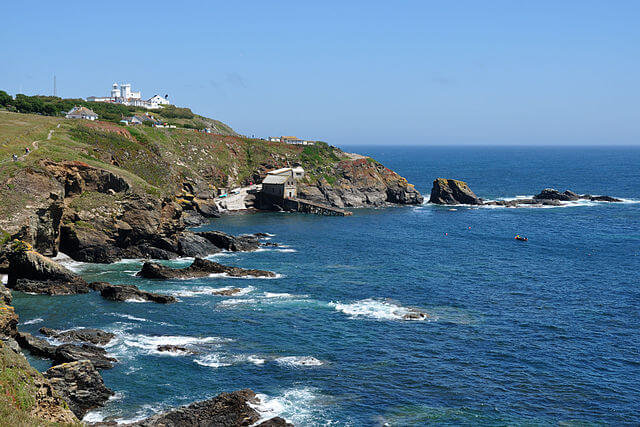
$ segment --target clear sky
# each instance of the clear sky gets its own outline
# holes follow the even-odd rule
[[[0,88],[12,94],[53,94],[53,73],[57,75],[58,96],[68,97],[107,96],[112,82],[129,82],[146,97],[167,93],[178,106],[189,106],[195,112],[224,121],[244,135],[290,135],[342,144],[640,144],[640,1],[567,1],[325,1],[136,1],[61,2],[55,1],[3,1],[0,31]]]

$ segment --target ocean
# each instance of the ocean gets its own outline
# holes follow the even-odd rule
[[[86,420],[133,420],[224,392],[249,387],[261,395],[264,418],[279,415],[299,426],[328,425],[349,426],[453,424],[457,425],[640,424],[640,148],[620,147],[385,147],[361,146],[346,149],[370,155],[408,179],[428,199],[433,179],[443,177],[465,180],[479,197],[493,199],[535,195],[545,187],[624,198],[625,203],[582,202],[561,207],[532,208],[411,206],[355,210],[352,217],[326,217],[285,212],[227,216],[200,228],[237,234],[267,232],[279,246],[250,253],[222,253],[209,258],[225,264],[270,270],[279,274],[275,279],[237,279],[218,277],[189,280],[152,281],[134,277],[142,262],[129,259],[112,265],[65,263],[88,279],[136,285],[145,290],[176,295],[181,302],[170,304],[108,302],[96,294],[52,297],[14,293],[21,330],[36,333],[41,326],[63,329],[94,326],[117,334],[106,349],[119,360],[113,369],[102,371],[106,385],[118,393],[103,407],[88,414]],[[156,351],[159,344],[184,345],[197,353],[178,355]],[[430,315],[426,320],[404,321],[401,316],[414,307]],[[213,289],[240,287],[242,292],[233,296],[212,295]],[[50,361],[29,357],[38,370],[50,367]],[[165,262],[173,266],[187,266],[190,259]],[[516,233],[529,237],[528,243],[514,240]]]

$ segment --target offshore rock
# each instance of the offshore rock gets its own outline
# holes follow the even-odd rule
[[[185,278],[204,277],[213,274],[219,274],[223,273],[233,277],[243,277],[247,276],[258,277],[276,277],[275,273],[268,271],[227,266],[214,262],[200,258],[196,258],[189,268],[175,269],[151,262],[145,262],[140,272],[136,274],[137,276],[152,279],[166,279]]]
[[[64,344],[57,347],[53,356],[54,364],[58,364],[86,360],[90,360],[95,368],[100,369],[109,369],[113,367],[113,363],[118,361],[117,359],[107,356],[107,352],[103,348],[88,344],[84,344],[80,346],[72,344]]]
[[[54,338],[60,341],[69,342],[85,342],[97,345],[104,345],[111,341],[116,336],[112,333],[96,329],[92,329],[88,328],[65,331],[59,331],[49,328],[43,327],[38,331],[46,336]]]
[[[141,290],[133,285],[123,285],[101,284],[95,288],[99,287],[101,296],[107,300],[116,301],[125,301],[129,300],[138,301],[147,301],[165,304],[177,302],[176,298],[172,296],[154,293]]]
[[[207,231],[205,232],[197,232],[196,234],[206,239],[219,248],[230,251],[256,251],[260,246],[258,237],[254,235],[234,236],[218,231]]]
[[[194,403],[165,413],[159,414],[138,422],[133,425],[148,427],[172,427],[195,426],[203,427],[226,426],[249,426],[255,423],[260,419],[260,414],[249,404],[258,402],[256,395],[253,391],[247,389],[228,393],[222,393],[215,397],[207,400]]]
[[[213,292],[214,295],[229,296],[231,296],[240,292],[242,290],[239,288],[229,288],[231,289],[226,289],[218,290]]]
[[[482,200],[473,193],[466,182],[453,179],[438,178],[434,180],[429,202],[436,204],[453,205],[460,204],[479,205],[483,204]]]
[[[547,188],[542,190],[539,194],[533,196],[533,199],[538,200],[548,200],[571,201],[575,201],[581,198],[575,193],[569,190],[562,193],[555,189]]]
[[[54,366],[43,373],[44,377],[48,379],[54,389],[67,403],[72,412],[81,420],[89,410],[105,405],[103,404],[115,393],[106,387],[100,374],[89,360],[82,360]]]
[[[17,240],[12,243],[12,250],[9,255],[9,273],[7,287],[17,290],[41,294],[58,295],[64,295],[82,293],[86,293],[90,290],[86,281],[76,274],[50,259],[31,249],[30,245]]]

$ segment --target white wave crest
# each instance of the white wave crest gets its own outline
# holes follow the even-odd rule
[[[323,362],[311,356],[287,356],[285,357],[280,357],[275,359],[275,362],[281,365],[292,367],[298,367],[319,366],[323,365]]]
[[[379,300],[371,298],[354,302],[349,304],[336,302],[329,303],[329,306],[348,315],[352,318],[367,317],[379,320],[432,320],[431,317],[425,314],[421,311],[414,308],[405,307],[390,301],[384,300]],[[415,314],[419,318],[412,318]]]
[[[174,296],[181,297],[193,297],[201,295],[216,295],[216,292],[226,291],[232,289],[237,289],[231,286],[217,288],[213,288],[202,286],[186,288],[187,287],[172,291],[168,291],[169,294]],[[244,288],[239,288],[240,290],[232,295],[234,296],[242,296],[247,294],[256,289],[252,285]]]
[[[268,419],[279,416],[296,425],[329,425],[333,423],[331,420],[327,420],[320,408],[322,405],[317,404],[321,397],[314,389],[307,387],[286,390],[280,395],[273,397],[259,393],[257,395],[258,403],[248,403],[260,414],[261,418],[253,425],[256,425]]]
[[[24,325],[26,325],[40,323],[44,321],[42,318],[36,318],[34,319],[29,320],[21,323]]]

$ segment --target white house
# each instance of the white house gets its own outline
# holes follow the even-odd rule
[[[80,106],[82,107],[75,107],[70,110],[65,116],[66,118],[77,119],[84,119],[93,121],[98,119],[98,115],[90,109]]]
[[[157,94],[147,100],[147,102],[152,103],[154,103],[160,105],[169,105],[170,103],[168,99],[168,95],[164,95],[166,96],[164,97],[161,96]]]
[[[304,169],[299,166],[294,168],[289,167],[283,168],[278,169],[267,172],[267,176],[293,176],[296,180],[304,178]]]
[[[267,139],[268,141],[273,142],[280,142],[280,138],[276,137],[269,136]]]

